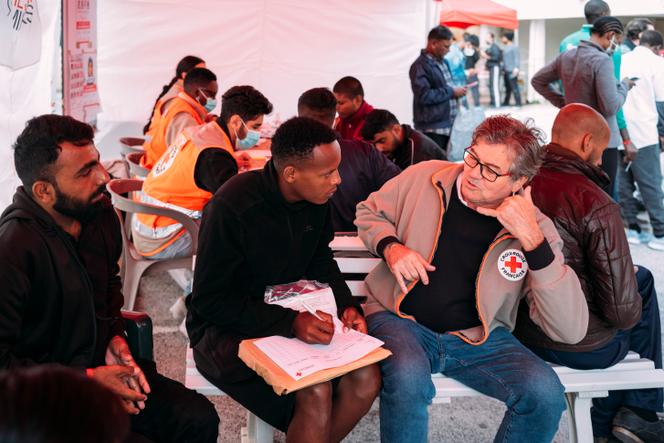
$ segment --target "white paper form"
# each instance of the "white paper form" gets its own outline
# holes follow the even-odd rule
[[[280,336],[265,337],[254,342],[257,347],[294,379],[298,380],[318,371],[345,365],[361,358],[385,343],[375,338],[351,329],[342,332],[343,323],[335,317],[335,333],[329,345],[316,344],[316,345],[307,344],[296,338],[291,339]]]

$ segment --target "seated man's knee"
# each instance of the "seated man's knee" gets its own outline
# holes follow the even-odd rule
[[[654,278],[650,270],[642,266],[638,265],[637,270],[636,276],[638,287],[638,291],[642,297],[647,296],[651,294],[654,287]]]
[[[192,398],[188,401],[183,414],[188,422],[193,424],[195,428],[202,430],[212,430],[217,434],[220,421],[219,417],[213,404],[204,396],[199,394]]]
[[[332,387],[331,382],[324,382],[300,390],[296,392],[296,403],[301,406],[305,407],[316,408],[320,407],[324,410],[326,405],[331,407],[332,401]]]
[[[394,354],[384,361],[381,367],[383,378],[383,395],[396,394],[400,399],[408,398],[415,400],[423,401],[429,404],[435,394],[435,389],[431,380],[431,367],[429,362],[424,358],[420,358],[402,353],[401,355]]]
[[[517,411],[528,412],[534,410],[539,410],[557,420],[566,408],[566,404],[564,394],[564,388],[555,372],[551,368],[547,368],[528,375],[518,384],[517,391],[518,402],[515,406]]]
[[[373,401],[377,396],[381,387],[381,380],[382,380],[378,364],[374,364],[355,370],[347,375],[351,384],[353,394],[360,399]]]

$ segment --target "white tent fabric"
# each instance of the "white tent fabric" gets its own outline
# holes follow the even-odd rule
[[[23,128],[28,119],[37,115],[52,112],[55,83],[59,77],[56,71],[60,67],[57,62],[60,53],[59,42],[60,18],[60,2],[50,1],[39,1],[39,18],[36,22],[41,24],[41,58],[38,63],[14,71],[4,66],[0,66],[0,82],[3,86],[0,90],[0,210],[4,209],[11,201],[15,188],[18,183],[13,164],[13,153],[10,147]]]
[[[331,87],[341,76],[354,75],[363,83],[367,101],[376,107],[388,108],[406,123],[412,119],[412,98],[407,71],[424,44],[432,2],[419,0],[269,0],[106,0],[99,3],[99,87],[103,111],[99,122],[120,121],[146,122],[157,94],[174,73],[176,64],[183,55],[192,54],[204,58],[211,70],[218,75],[221,93],[233,85],[250,84],[262,91],[275,105],[275,112],[283,120],[295,114],[297,99],[306,89],[322,86]]]
[[[436,21],[436,3],[431,0],[105,0],[98,2],[98,83],[103,113],[99,117],[100,127],[119,122],[135,122],[136,129],[146,122],[157,94],[174,73],[176,63],[186,54],[202,56],[219,78],[221,93],[233,85],[250,84],[262,91],[275,105],[275,115],[283,120],[295,114],[297,98],[306,89],[322,86],[331,87],[341,76],[354,75],[362,81],[368,102],[375,106],[390,109],[405,123],[412,120],[412,97],[408,77],[408,68],[425,42],[426,32]],[[8,204],[18,182],[14,169],[11,145],[30,117],[53,111],[56,87],[60,81],[60,1],[39,1],[39,12],[41,31],[41,58],[38,63],[15,71],[0,66],[0,166],[0,211]]]

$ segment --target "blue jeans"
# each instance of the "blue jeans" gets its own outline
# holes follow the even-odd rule
[[[503,401],[508,407],[495,439],[496,442],[550,442],[556,433],[561,415],[566,406],[563,387],[554,371],[543,361],[526,348],[506,329],[501,327],[492,331],[486,342],[478,346],[471,345],[450,334],[439,334],[413,321],[401,318],[390,312],[378,312],[367,317],[369,333],[385,342],[385,347],[394,354],[381,362],[383,386],[380,396],[380,420],[381,442],[390,442],[427,443],[428,421],[428,407],[435,395],[435,389],[431,379],[431,373],[442,373],[484,394]]]
[[[614,338],[604,346],[588,352],[568,352],[532,347],[533,351],[545,360],[576,369],[593,369],[610,367],[621,361],[630,350],[637,352],[642,357],[654,361],[656,368],[662,369],[661,329],[658,302],[652,274],[647,268],[639,266],[636,275],[639,293],[642,298],[642,318],[632,329],[618,331]],[[637,390],[611,391],[608,397],[593,399],[593,407],[591,411],[593,434],[597,437],[607,437],[611,435],[614,418],[621,406],[633,406],[661,413],[664,399],[663,389],[641,389]]]

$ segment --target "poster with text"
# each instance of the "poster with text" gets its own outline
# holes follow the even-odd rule
[[[63,5],[63,79],[64,113],[82,121],[96,125],[97,114],[101,111],[97,85],[97,0],[64,0]]]

